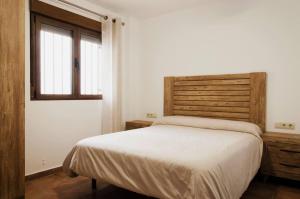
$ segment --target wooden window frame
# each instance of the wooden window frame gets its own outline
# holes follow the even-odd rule
[[[31,69],[30,73],[31,87],[31,100],[102,100],[102,94],[96,95],[82,95],[80,91],[80,43],[82,34],[94,37],[100,39],[100,42],[102,42],[101,32],[101,28],[99,30],[99,23],[101,27],[101,23],[92,20],[86,25],[77,21],[76,20],[76,24],[69,23],[69,20],[58,20],[57,14],[55,18],[50,15],[60,13],[60,15],[69,16],[65,18],[70,18],[70,15],[74,15],[75,18],[79,19],[83,18],[82,22],[89,19],[83,17],[43,3],[41,2],[31,1],[31,7],[35,7],[31,9],[31,17],[30,21],[31,27]],[[71,32],[72,40],[72,80],[71,93],[70,95],[58,94],[41,94],[41,90],[40,85],[41,85],[40,76],[40,36],[41,24],[45,24],[67,30]],[[45,12],[42,14],[38,12],[40,6],[42,8],[40,12]]]

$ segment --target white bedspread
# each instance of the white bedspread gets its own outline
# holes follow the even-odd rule
[[[235,199],[240,198],[259,169],[262,155],[262,141],[258,134],[222,130],[206,129],[186,126],[170,125],[165,124],[153,126],[146,128],[133,130],[89,138],[78,142],[66,159],[64,163],[64,169],[80,175],[100,179],[120,187],[146,195],[159,198],[212,199]]]

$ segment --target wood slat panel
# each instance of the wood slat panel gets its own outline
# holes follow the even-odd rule
[[[240,121],[249,122],[250,120],[249,119],[235,118],[226,118],[218,117],[217,119],[231,120],[236,121]]]
[[[177,77],[176,76],[175,81],[195,81],[204,80],[218,80],[235,79],[248,79],[250,78],[250,74],[248,73],[244,74],[236,74],[220,75],[216,75],[198,76],[187,76]]]
[[[175,81],[175,86],[190,85],[190,86],[193,85],[249,85],[250,83],[250,79],[236,79],[234,80],[216,80],[198,81]]]
[[[25,70],[24,63],[25,39],[24,35],[25,25],[25,1],[21,0],[1,0],[0,3],[0,89],[1,93],[0,102],[0,199],[19,199],[24,198],[25,188],[24,184],[25,178],[25,162],[24,143],[25,115],[24,110],[25,106],[24,87],[25,83],[24,79],[25,75],[24,70]]]
[[[250,120],[249,119],[237,118],[232,118],[222,117],[208,116],[199,116],[197,117],[202,117],[214,119],[220,119],[227,120],[240,121],[249,122]],[[198,116],[196,115],[195,115],[193,116]],[[183,116],[185,116],[184,114]]]
[[[266,108],[266,73],[252,73],[251,76],[251,98],[250,102],[251,102],[250,108],[250,112],[251,118],[250,116],[250,121],[257,124],[259,126],[264,130],[265,128]]]
[[[237,91],[250,90],[250,86],[248,85],[212,85],[210,86],[174,86],[174,90],[177,91],[191,91],[195,90],[204,91]]]
[[[205,106],[181,106],[175,105],[174,108],[174,110],[184,110],[197,111],[201,111],[218,112],[225,112],[242,113],[249,113],[250,109],[249,108],[241,107],[223,107]]]
[[[173,96],[174,78],[172,77],[167,77],[165,78],[164,79],[164,115],[167,116],[172,115],[173,113]]]
[[[174,95],[183,96],[248,96],[250,95],[250,91],[174,91]]]
[[[220,101],[243,102],[248,102],[250,101],[250,97],[248,96],[174,96],[174,100],[176,100],[181,101],[179,100],[188,101],[202,101],[200,100],[207,101]]]
[[[189,111],[175,110],[172,112],[176,115],[196,116],[208,117],[221,118],[236,118],[245,119],[249,119],[249,114],[247,113],[238,113],[220,112],[216,112],[198,111]]]
[[[264,132],[265,128],[265,89],[266,73],[250,73],[246,74],[197,76],[169,77],[165,78],[165,105],[167,105],[168,112],[164,115],[180,115],[206,117],[212,118],[236,120],[241,121],[250,121],[260,126]]]
[[[194,106],[207,106],[224,107],[249,107],[250,103],[248,102],[231,102],[213,101],[174,101],[174,105]]]

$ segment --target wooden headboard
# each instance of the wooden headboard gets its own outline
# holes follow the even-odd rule
[[[261,127],[262,130],[265,131],[266,96],[266,73],[262,72],[256,73],[239,74],[219,75],[197,76],[165,77],[164,80],[164,116],[177,115],[194,116],[243,121],[246,121],[254,123]]]

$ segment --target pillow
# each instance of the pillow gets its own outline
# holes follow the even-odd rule
[[[240,121],[235,121],[219,119],[215,119],[199,117],[185,116],[165,116],[167,117],[164,117],[160,120],[156,121],[153,125],[171,125],[186,126],[191,127],[208,129],[221,130],[225,130],[239,132],[249,133],[259,137],[262,132],[259,126],[253,123]]]

